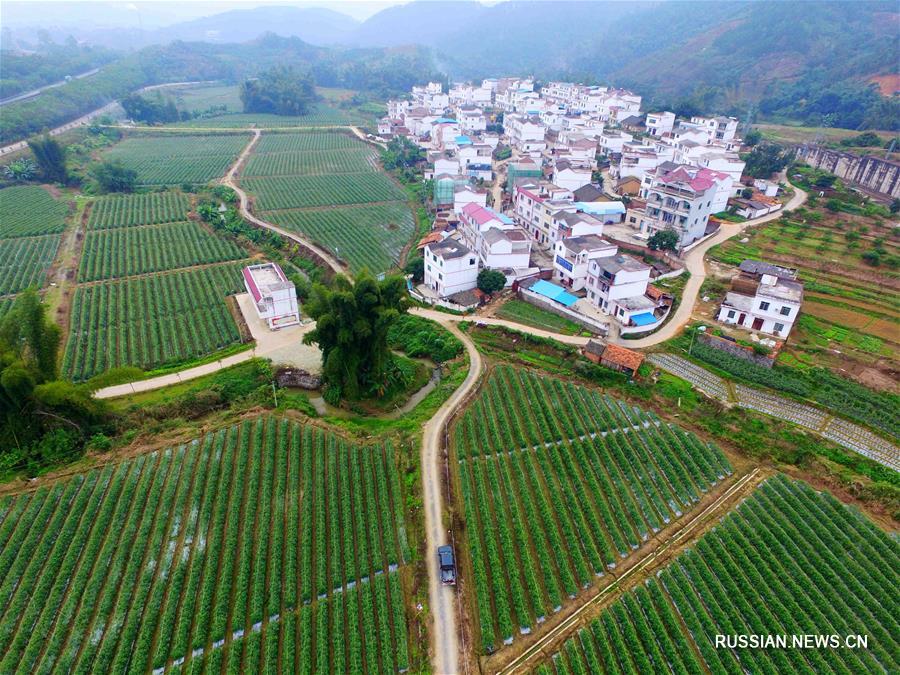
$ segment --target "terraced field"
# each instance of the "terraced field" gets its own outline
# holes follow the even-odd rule
[[[48,270],[56,256],[60,241],[60,234],[65,228],[65,219],[70,209],[64,200],[56,199],[46,190],[37,186],[18,186],[0,189],[0,295],[14,294],[33,286],[39,288],[45,285]]]
[[[400,573],[409,556],[401,510],[403,496],[391,446],[360,447],[316,429],[265,416],[211,433],[191,443],[112,464],[18,496],[0,498],[0,605],[0,672],[12,672],[342,672],[395,673],[409,667],[406,609]]]
[[[402,250],[412,238],[415,228],[405,193],[385,174],[379,170],[374,152],[365,144],[346,134],[322,131],[286,134],[263,134],[242,172],[241,185],[253,195],[254,209],[266,220],[309,237],[349,263],[353,272],[366,268],[375,273],[383,272],[395,265]]]
[[[0,189],[0,239],[61,233],[65,227],[65,218],[68,213],[68,207],[64,200],[55,199],[45,188],[37,186],[17,186]]]
[[[241,268],[247,261],[131,278],[77,287],[73,299],[69,335],[62,368],[65,375],[75,380],[83,380],[114,367],[130,365],[146,369],[197,358],[240,342],[240,334],[225,302],[225,296],[239,292],[243,288]]]
[[[582,591],[610,573],[622,559],[646,543],[653,534],[694,507],[702,495],[732,472],[728,461],[720,451],[638,409],[577,385],[500,365],[494,369],[478,396],[453,428],[453,445],[457,459],[465,519],[467,551],[472,563],[481,649],[488,654],[532,629]]]
[[[247,253],[230,240],[215,235],[196,222],[183,222],[89,231],[85,239],[78,275],[80,281],[90,281],[128,276],[245,258]]]
[[[110,195],[97,199],[91,206],[87,225],[89,229],[102,229],[185,221],[190,206],[187,197],[181,193],[168,191],[142,194]]]
[[[41,287],[45,285],[47,272],[56,256],[60,241],[60,234],[51,234],[46,236],[24,237],[9,239],[0,239],[0,295],[16,293],[32,286]]]
[[[120,160],[128,167],[137,171],[139,185],[180,185],[184,183],[199,184],[221,177],[238,156],[249,140],[246,134],[194,135],[169,133],[158,135],[136,135],[125,139],[105,153],[105,159]]]
[[[795,672],[897,672],[900,667],[900,578],[897,567],[900,544],[857,512],[846,507],[830,496],[779,475],[766,481],[755,493],[657,576],[629,592],[566,642],[558,653],[537,668],[537,673],[662,672],[688,673]],[[716,647],[715,635],[743,635],[802,636],[867,636],[867,647],[760,649]]]

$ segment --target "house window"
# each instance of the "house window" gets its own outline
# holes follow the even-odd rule
[[[780,334],[784,329],[784,324],[780,323],[775,323],[774,326],[774,331],[776,334]]]
[[[443,277],[442,273],[440,273],[438,274],[439,280],[443,281]]]
[[[780,314],[784,316],[789,316],[791,311],[791,308],[787,306],[782,306],[780,310]]]
[[[764,301],[760,303],[760,310],[762,311],[766,311],[770,308],[770,303]]]
[[[469,263],[470,265],[474,265],[476,263],[476,259],[474,258],[470,258]]]
[[[730,310],[727,314],[727,318],[732,319],[735,317],[735,312],[734,310]]]

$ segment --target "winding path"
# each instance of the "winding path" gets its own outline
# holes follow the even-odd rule
[[[239,186],[236,179],[240,169],[261,136],[261,130],[254,129],[252,139],[243,150],[237,159],[220,182],[224,185],[234,190],[239,199],[239,209],[242,217],[259,227],[273,231],[286,238],[292,240],[310,250],[318,256],[337,274],[345,274],[347,271],[345,267],[327,251],[302,236],[256,217],[250,210],[248,196]]]
[[[439,674],[458,673],[460,648],[457,624],[456,587],[445,587],[440,582],[436,554],[437,547],[449,543],[450,536],[444,522],[444,486],[449,484],[442,470],[445,466],[442,440],[446,437],[446,429],[448,421],[476,387],[483,369],[483,359],[470,338],[448,319],[449,315],[434,319],[461,340],[465,346],[469,359],[469,371],[464,381],[424,426],[421,454],[422,477],[426,540],[426,564],[429,580],[429,600],[433,622],[431,634],[433,672]]]

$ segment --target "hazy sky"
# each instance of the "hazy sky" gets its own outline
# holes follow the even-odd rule
[[[0,25],[17,26],[38,24],[55,26],[94,24],[102,23],[108,26],[135,26],[139,24],[146,28],[157,27],[223,12],[231,9],[256,7],[262,5],[286,5],[302,7],[327,7],[362,20],[391,5],[404,4],[409,0],[367,0],[269,1],[255,2],[244,0],[149,0],[132,1],[116,0],[82,2],[78,1],[3,0],[0,16]]]

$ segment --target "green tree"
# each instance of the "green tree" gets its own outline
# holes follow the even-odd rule
[[[279,65],[261,73],[258,77],[245,80],[240,87],[240,96],[245,113],[266,113],[280,115],[306,115],[316,99],[313,80],[310,74],[301,72],[290,66]]]
[[[162,95],[158,93],[155,97],[147,98],[135,93],[121,99],[120,104],[130,119],[150,124],[159,124],[179,121],[181,117],[175,103],[172,98],[164,99]]]
[[[315,283],[305,307],[309,315],[316,320],[316,327],[304,336],[304,344],[317,344],[322,352],[324,393],[329,402],[336,403],[342,399],[354,400],[370,394],[381,394],[387,387],[387,380],[392,358],[388,344],[388,331],[393,323],[407,308],[405,278],[398,276],[391,276],[379,281],[365,272],[358,276],[355,283],[343,276],[337,276],[330,287]]]
[[[653,250],[667,250],[676,251],[679,241],[679,235],[674,229],[666,229],[655,232],[648,240],[648,247]]]
[[[404,137],[398,137],[389,141],[386,149],[382,150],[381,155],[383,165],[386,169],[391,170],[413,169],[425,160],[425,154],[423,149],[415,143]]]
[[[126,167],[121,160],[108,160],[94,166],[90,172],[91,176],[96,180],[103,192],[132,192],[137,181],[137,172]]]
[[[3,167],[3,173],[4,177],[10,180],[18,182],[24,182],[32,180],[35,176],[37,172],[37,167],[33,161],[26,157],[18,159]]]
[[[752,198],[753,194],[753,188],[749,187],[745,187],[741,192],[741,196],[745,199],[749,199]]]
[[[890,213],[895,214],[900,212],[900,198],[894,198],[891,203],[889,207]]]
[[[758,145],[762,139],[762,134],[760,130],[756,129],[750,129],[744,136],[743,141],[746,146],[751,147]]]
[[[421,256],[416,256],[409,259],[406,264],[404,270],[406,274],[412,275],[412,279],[413,283],[421,283],[424,278],[424,258]]]
[[[794,157],[794,151],[773,143],[761,143],[745,156],[745,173],[755,178],[768,178],[773,174],[780,172],[792,162]]]
[[[45,133],[42,137],[30,139],[28,144],[40,168],[44,179],[50,182],[66,183],[68,179],[68,174],[66,166],[65,151],[57,141]]]
[[[478,289],[485,293],[491,294],[501,290],[506,286],[506,277],[502,272],[485,268],[479,272],[476,281]]]
[[[47,308],[34,290],[28,290],[19,295],[9,312],[0,322],[0,436],[4,441],[0,448],[0,474],[25,469],[32,474],[42,467],[78,453],[88,435],[101,429],[106,419],[106,405],[93,399],[89,387],[57,380],[57,355],[61,336],[60,329],[47,316]]]

